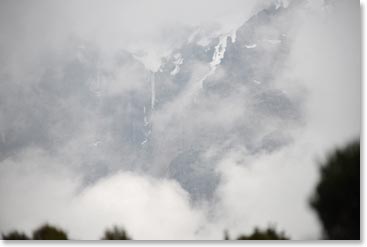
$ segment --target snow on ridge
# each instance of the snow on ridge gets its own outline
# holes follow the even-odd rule
[[[232,34],[223,35],[223,36],[219,38],[219,41],[217,45],[215,46],[213,55],[212,60],[210,63],[210,68],[209,72],[205,74],[199,82],[199,84],[203,89],[203,84],[206,79],[215,72],[216,69],[218,65],[220,65],[221,62],[224,57],[227,46],[228,38],[231,37],[232,42],[235,42],[235,34],[232,33]]]
[[[203,84],[206,79],[215,72],[216,68],[221,62],[224,57],[227,45],[227,42],[229,35],[225,35],[219,38],[219,43],[215,46],[215,50],[213,54],[212,60],[210,63],[210,69],[208,73],[207,73],[200,79],[198,84],[199,84],[201,88],[203,88]]]
[[[212,60],[210,64],[211,67],[214,68],[221,63],[221,61],[224,57],[227,45],[227,40],[228,36],[226,35],[221,37],[217,46],[215,46],[215,49]]]
[[[252,49],[257,47],[257,45],[255,44],[249,44],[251,45],[246,45],[244,46],[248,49]]]
[[[180,65],[182,65],[184,60],[181,54],[179,53],[178,53],[174,55],[175,61],[174,60],[175,68],[169,73],[173,76],[177,74],[178,72],[179,74],[180,69]]]

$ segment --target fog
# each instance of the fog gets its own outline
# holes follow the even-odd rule
[[[361,130],[361,43],[359,2],[347,0],[321,1],[241,0],[137,1],[34,1],[0,1],[0,166],[0,232],[18,229],[30,232],[45,221],[66,229],[73,239],[100,239],[105,228],[115,224],[124,226],[133,239],[223,239],[223,231],[227,229],[232,237],[251,232],[254,227],[266,227],[273,223],[293,239],[320,239],[321,230],[317,217],[307,204],[318,179],[318,163],[332,149],[359,137]]]

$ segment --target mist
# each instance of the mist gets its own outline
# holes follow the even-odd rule
[[[307,204],[318,178],[318,160],[322,160],[327,152],[361,136],[361,56],[360,9],[358,1],[342,0],[326,1],[236,0],[220,1],[198,0],[180,1],[50,1],[36,0],[31,1],[0,1],[0,188],[0,233],[18,228],[28,233],[41,223],[51,222],[67,229],[74,239],[99,239],[104,229],[112,225],[123,225],[134,239],[223,239],[223,231],[227,229],[233,236],[272,224],[283,230],[293,239],[320,239],[321,229],[317,217]]]

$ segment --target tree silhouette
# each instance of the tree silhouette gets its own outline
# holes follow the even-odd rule
[[[52,226],[48,224],[46,224],[36,229],[33,233],[33,240],[67,240],[67,234],[62,230],[56,227]]]
[[[360,146],[359,141],[352,143],[341,149],[338,149],[329,155],[326,161],[320,167],[321,178],[319,183],[310,202],[311,207],[316,211],[320,219],[324,229],[324,238],[336,240],[355,240],[360,239]]]
[[[277,233],[275,229],[276,228],[270,227],[265,230],[259,230],[257,227],[252,234],[248,235],[241,235],[236,239],[239,240],[289,240],[289,239],[284,233],[284,232]]]
[[[11,231],[10,233],[6,234],[2,234],[2,239],[5,240],[30,240],[30,239],[25,233],[21,232],[19,232],[15,230],[16,231]]]
[[[103,238],[102,236],[102,240],[131,240],[131,238],[123,228],[120,228],[116,226],[115,226],[111,229],[107,229],[105,232]]]
[[[224,232],[224,240],[230,240],[229,232],[226,230]]]

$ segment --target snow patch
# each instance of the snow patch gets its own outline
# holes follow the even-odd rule
[[[222,36],[219,40],[219,42],[217,46],[215,46],[215,50],[213,56],[212,61],[210,64],[211,67],[213,68],[220,64],[222,59],[224,58],[225,53],[227,45],[227,40],[228,36],[226,35],[224,36]]]
[[[219,43],[215,46],[213,55],[212,60],[210,63],[210,71],[204,75],[200,81],[199,82],[200,87],[203,88],[203,82],[211,75],[215,72],[216,68],[221,62],[224,57],[227,45],[227,42],[229,35],[225,35],[219,38]]]
[[[259,85],[261,84],[261,82],[257,80],[253,80],[253,82]]]
[[[257,45],[256,44],[252,44],[250,45],[246,45],[244,46],[248,49],[252,49],[257,47]]]
[[[179,74],[180,69],[180,65],[182,65],[184,60],[181,54],[179,53],[177,54],[175,54],[174,57],[175,61],[174,59],[175,68],[169,73],[173,76],[177,74],[178,72]]]
[[[235,30],[231,33],[231,37],[230,35],[232,43],[235,43],[236,42],[236,38],[237,30]]]
[[[148,126],[149,124],[148,118],[146,114],[146,108],[144,105],[144,126]]]
[[[155,88],[155,73],[151,73],[151,79],[150,77],[151,81],[151,108],[153,111],[155,104],[155,99],[156,95]]]

